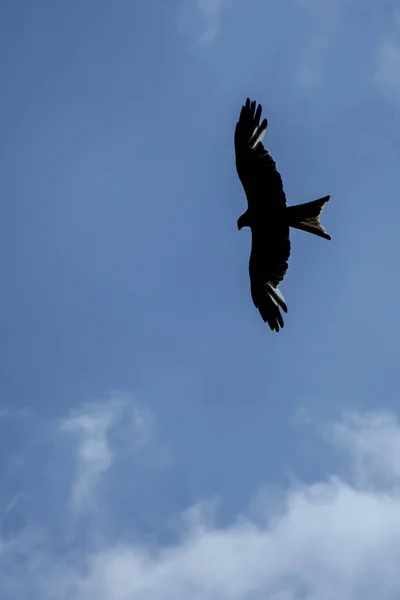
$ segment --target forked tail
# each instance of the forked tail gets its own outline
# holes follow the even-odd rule
[[[288,215],[289,225],[294,228],[300,229],[324,238],[331,241],[331,236],[326,231],[320,221],[320,216],[325,205],[329,200],[331,196],[326,196],[322,198],[308,203],[287,207]]]

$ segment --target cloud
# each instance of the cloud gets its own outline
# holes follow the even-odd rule
[[[135,437],[137,442],[141,445],[148,443],[153,433],[154,423],[153,415],[146,409],[135,406],[132,412],[132,425],[135,432]]]
[[[72,488],[72,506],[75,511],[93,510],[95,503],[95,490],[100,480],[112,466],[114,455],[110,445],[109,436],[111,429],[124,417],[131,424],[131,432],[134,442],[140,445],[147,443],[151,435],[153,423],[151,413],[132,404],[131,399],[120,397],[103,403],[87,405],[84,409],[65,420],[59,428],[62,432],[74,435],[77,440],[76,452],[77,472]]]
[[[392,31],[383,37],[378,47],[375,80],[378,86],[389,100],[398,103],[400,96],[400,10],[396,10],[393,16]]]
[[[384,412],[361,414],[345,413],[343,420],[323,428],[325,440],[344,453],[354,473],[362,476],[350,481],[334,472],[322,480],[311,485],[298,484],[281,493],[279,504],[258,498],[258,516],[239,515],[227,527],[218,525],[217,504],[200,503],[182,514],[175,544],[161,547],[127,538],[117,541],[97,540],[96,546],[65,555],[53,552],[42,536],[35,541],[31,530],[15,540],[0,542],[0,586],[4,600],[25,598],[47,600],[235,600],[377,600],[393,600],[400,595],[400,468],[400,425],[395,415]],[[78,436],[78,454],[83,471],[91,481],[110,466],[113,458],[106,435],[120,409],[114,404],[69,418],[64,427]],[[383,472],[385,485],[381,487]]]
[[[336,445],[345,450],[350,455],[352,468],[359,486],[367,485],[372,482],[381,485],[389,485],[395,480],[400,480],[400,438],[399,433],[400,427],[398,419],[392,412],[370,412],[364,415],[350,411],[345,413],[342,422],[334,424],[328,429]]]
[[[32,416],[31,410],[27,408],[23,409],[15,409],[8,406],[2,406],[0,409],[0,420],[15,419],[23,419]]]
[[[221,11],[224,1],[225,0],[197,0],[199,10],[204,18],[204,29],[200,39],[204,43],[210,43],[215,39],[219,31],[220,17]]]
[[[335,47],[335,40],[339,29],[343,19],[344,11],[347,4],[347,0],[297,0],[298,6],[302,8],[307,16],[309,21],[309,31],[306,39],[297,61],[297,78],[299,83],[305,87],[313,86],[317,86],[324,81],[326,75],[324,66],[327,57]]]
[[[181,32],[196,38],[197,42],[204,45],[211,44],[217,37],[220,29],[221,15],[228,0],[190,0],[182,3],[179,15],[179,28]]]

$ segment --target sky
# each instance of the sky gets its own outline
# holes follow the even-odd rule
[[[0,297],[0,597],[5,600],[397,600],[400,596],[400,435],[398,379],[400,320],[398,250],[400,168],[400,12],[395,0],[286,0],[35,0],[1,0],[0,5],[0,67],[3,92],[0,99],[0,267],[2,290]],[[248,96],[261,103],[269,125],[264,141],[281,173],[289,205],[332,195],[322,217],[332,242],[293,230],[289,270],[281,288],[289,307],[281,333],[270,332],[251,302],[248,273],[250,231],[237,231],[236,221],[247,205],[234,165],[233,132],[242,105]]]

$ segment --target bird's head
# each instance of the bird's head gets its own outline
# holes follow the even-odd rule
[[[250,226],[248,210],[245,213],[240,216],[237,222],[238,231],[239,230],[240,230],[244,227],[248,227]]]

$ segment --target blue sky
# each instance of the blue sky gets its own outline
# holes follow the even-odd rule
[[[119,0],[51,1],[0,1],[0,64],[3,86],[0,115],[1,276],[0,537],[0,595],[3,600],[145,600],[372,599],[392,600],[400,595],[399,548],[400,425],[398,421],[398,344],[400,329],[398,250],[400,135],[400,14],[395,2],[332,0]],[[275,335],[264,325],[251,301],[248,275],[249,231],[237,232],[236,221],[247,205],[234,165],[233,132],[240,109],[247,96],[261,102],[270,124],[264,141],[281,171],[289,205],[332,194],[322,218],[332,243],[294,230],[289,271],[281,288],[290,307],[283,331]]]

